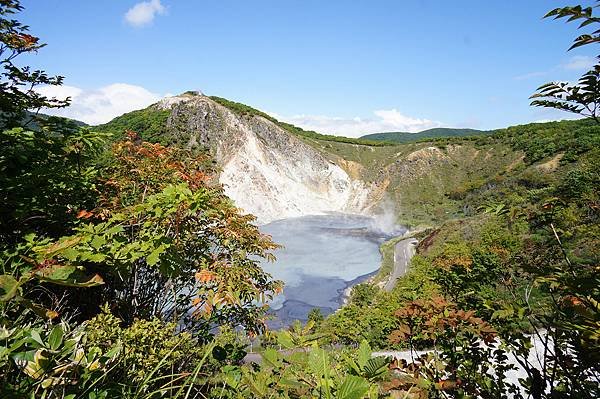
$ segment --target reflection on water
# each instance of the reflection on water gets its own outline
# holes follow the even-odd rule
[[[284,291],[271,304],[272,312],[277,317],[270,324],[272,328],[288,325],[296,319],[305,321],[310,310],[318,306],[325,315],[331,313],[341,305],[343,292],[347,287],[367,278],[380,267],[379,244],[391,236],[402,233],[402,229],[384,232],[380,230],[375,219],[356,215],[330,214],[286,219],[270,223],[261,227],[262,232],[272,235],[274,241],[285,247],[276,251],[277,262],[273,263],[263,263],[263,268],[276,278],[285,281]]]

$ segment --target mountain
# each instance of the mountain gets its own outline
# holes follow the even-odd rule
[[[40,123],[44,122],[46,124],[53,124],[70,125],[76,127],[84,127],[89,126],[84,122],[69,118],[58,116],[50,115],[42,113],[27,111],[25,111],[21,120],[20,125],[30,129],[36,130],[40,128]]]
[[[474,194],[491,190],[502,198],[501,187],[514,180],[529,180],[541,170],[545,171],[539,179],[550,178],[556,169],[597,143],[597,128],[588,121],[572,121],[537,123],[507,128],[465,137],[458,130],[453,137],[439,137],[404,143],[395,143],[321,135],[281,122],[254,108],[221,98],[189,92],[165,99],[147,108],[123,115],[95,129],[121,135],[127,129],[137,131],[145,140],[197,150],[208,148],[220,169],[219,180],[224,186],[226,194],[241,208],[256,215],[260,223],[296,216],[336,211],[369,214],[386,211],[392,212],[397,222],[408,225],[438,225],[444,221],[471,215],[484,203],[469,200]]]
[[[121,116],[97,129],[121,134],[124,129],[136,130],[146,139],[157,140],[191,149],[209,148],[220,169],[219,180],[228,196],[233,199],[238,207],[257,216],[259,223],[266,223],[276,219],[338,211],[342,212],[363,213],[376,199],[377,192],[372,185],[351,174],[351,164],[339,158],[330,158],[304,142],[299,133],[293,133],[265,114],[223,106],[224,100],[218,100],[196,93],[188,92],[181,95],[164,99],[146,109]]]
[[[421,140],[445,137],[461,137],[481,135],[492,134],[494,131],[485,131],[473,129],[461,128],[433,128],[416,133],[402,132],[391,132],[377,133],[365,135],[360,138],[364,140],[388,142],[401,143],[413,142]]]

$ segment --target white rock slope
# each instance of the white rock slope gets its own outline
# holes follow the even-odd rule
[[[219,181],[224,185],[226,194],[242,209],[257,216],[259,223],[267,223],[274,220],[312,214],[320,214],[333,211],[355,213],[363,213],[367,207],[371,191],[364,182],[352,179],[341,167],[327,159],[320,153],[295,136],[268,120],[259,116],[241,116],[202,95],[182,95],[162,100],[156,107],[172,111],[168,122],[171,129],[186,135],[187,146],[207,145],[214,153],[221,170]]]

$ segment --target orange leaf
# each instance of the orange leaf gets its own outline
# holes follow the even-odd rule
[[[79,219],[84,218],[82,219],[87,219],[93,216],[93,213],[86,210],[80,210],[77,215],[78,220]]]
[[[198,272],[195,275],[196,280],[202,283],[204,283],[212,281],[216,279],[217,275],[214,273],[210,271],[206,270],[202,270]]]

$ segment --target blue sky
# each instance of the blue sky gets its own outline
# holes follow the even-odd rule
[[[500,1],[388,1],[280,0],[276,1],[136,0],[90,1],[70,0],[22,0],[26,9],[20,17],[48,46],[24,61],[66,77],[64,89],[46,88],[46,93],[73,96],[73,108],[62,113],[92,123],[101,123],[121,113],[145,106],[163,96],[193,89],[239,101],[271,113],[284,120],[324,132],[354,136],[384,130],[417,130],[438,126],[467,127],[487,129],[534,121],[566,118],[570,115],[530,107],[528,97],[537,86],[550,80],[576,80],[593,59],[592,47],[566,52],[577,32],[575,24],[540,19],[550,9],[567,4],[554,0]]]

